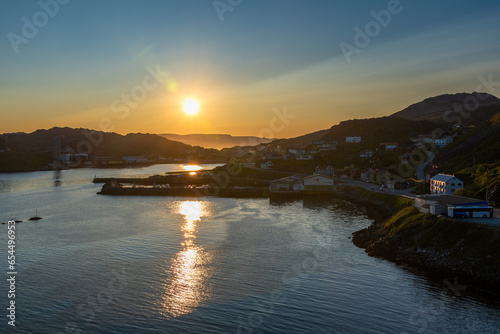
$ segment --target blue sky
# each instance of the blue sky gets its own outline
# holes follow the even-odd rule
[[[343,42],[354,46],[355,26],[363,31],[367,23],[374,20],[371,11],[387,10],[390,1],[351,1],[245,0],[224,13],[222,22],[211,0],[127,0],[74,0],[59,5],[59,9],[26,44],[19,44],[16,54],[8,33],[22,37],[23,16],[33,23],[34,15],[42,10],[38,1],[3,1],[0,17],[0,55],[2,70],[0,78],[0,132],[27,131],[55,126],[85,127],[98,129],[103,118],[112,119],[114,132],[187,133],[230,133],[236,135],[256,135],[269,125],[274,109],[286,109],[295,116],[285,128],[275,132],[275,137],[289,137],[327,128],[345,119],[387,115],[428,97],[445,93],[472,92],[479,86],[478,77],[492,75],[497,83],[500,79],[500,3],[493,1],[450,1],[402,0],[386,27],[381,27],[366,45],[347,62],[339,45]],[[129,110],[128,116],[121,120],[111,107],[112,103],[142,83],[150,68],[158,67],[170,74],[160,88],[149,91],[146,98]],[[200,112],[194,117],[182,113],[182,103],[189,96],[200,101]],[[221,2],[237,4],[239,0]],[[57,0],[41,0],[48,4]],[[500,92],[488,91],[499,97]]]

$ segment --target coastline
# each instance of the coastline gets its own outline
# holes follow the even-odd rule
[[[368,255],[388,260],[395,263],[415,268],[437,278],[452,281],[456,278],[461,284],[465,284],[469,289],[495,295],[500,295],[500,228],[491,226],[463,221],[454,221],[421,212],[412,206],[409,199],[399,199],[392,195],[384,194],[375,194],[363,189],[347,187],[336,193],[336,197],[357,203],[365,208],[368,216],[374,219],[373,223],[367,228],[354,232],[352,240],[355,245],[364,249]]]

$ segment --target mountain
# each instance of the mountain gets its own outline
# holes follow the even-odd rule
[[[377,146],[382,142],[398,142],[400,143],[408,141],[412,137],[422,134],[430,133],[436,128],[435,124],[429,121],[414,121],[392,116],[367,119],[357,119],[340,122],[339,124],[332,127],[323,137],[323,139],[330,140],[336,140],[339,142],[345,142],[346,137],[360,136],[363,143],[371,143]]]
[[[238,146],[254,146],[263,143],[269,143],[274,139],[263,138],[252,136],[233,136],[226,134],[191,134],[187,135],[169,134],[159,134],[159,136],[193,146],[200,146],[206,148],[213,148],[217,149],[228,148]]]
[[[500,106],[500,99],[490,94],[473,92],[472,94],[466,93],[448,94],[431,97],[410,106],[389,116],[366,119],[358,119],[343,121],[327,130],[319,131],[294,138],[274,140],[270,145],[271,147],[282,146],[309,145],[312,141],[321,139],[345,142],[345,137],[356,136],[362,137],[362,143],[373,142],[377,145],[381,142],[387,142],[391,141],[400,142],[408,141],[410,137],[430,133],[437,127],[442,128],[457,124],[457,120],[460,120],[460,125],[479,125],[494,116]],[[478,101],[473,112],[463,111],[461,115],[453,111],[455,105],[463,106],[474,101]]]
[[[38,130],[29,134],[23,133],[0,134],[0,170],[23,170],[39,168],[43,168],[53,161],[54,138],[58,136],[61,150],[70,153],[87,153],[90,157],[101,156],[124,156],[145,155],[182,158],[186,156],[186,151],[193,149],[193,147],[185,144],[167,139],[154,134],[132,134],[122,135],[114,133],[108,133],[81,128],[77,129],[65,127],[65,128],[55,127],[51,129]]]
[[[490,94],[474,92],[475,93],[468,93],[446,94],[428,98],[420,102],[413,104],[402,110],[391,115],[402,118],[415,121],[426,120],[436,122],[444,122],[454,116],[458,115],[456,106],[463,107],[464,112],[468,114],[467,108],[475,110],[470,114],[477,114],[469,120],[465,117],[461,116],[462,120],[465,121],[464,125],[474,125],[487,120],[493,116],[495,112],[489,112],[488,106],[500,104],[500,99]],[[477,109],[482,109],[482,113],[476,113]]]

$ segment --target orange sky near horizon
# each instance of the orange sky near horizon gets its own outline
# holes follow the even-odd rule
[[[382,27],[361,47],[355,29],[373,21],[371,10],[386,11],[387,2],[362,1],[357,4],[316,1],[314,6],[308,2],[292,1],[285,7],[277,3],[257,1],[238,8],[227,20],[221,21],[210,4],[177,5],[172,2],[158,2],[156,7],[133,1],[118,16],[114,3],[102,3],[98,12],[86,2],[72,2],[60,8],[61,12],[26,41],[16,46],[8,37],[0,41],[0,57],[3,67],[0,79],[0,133],[27,132],[55,127],[86,128],[119,133],[230,134],[236,136],[288,138],[326,129],[345,120],[389,115],[426,98],[442,94],[480,91],[499,96],[500,68],[498,36],[500,32],[499,4],[488,0],[483,7],[463,1],[459,4],[437,4],[423,1],[402,4],[387,26]],[[37,2],[23,5],[12,1],[1,14],[0,28],[7,33],[23,34],[21,17],[41,10]],[[183,111],[183,102],[191,97],[201,104],[198,112],[192,116]],[[358,47],[348,59],[340,46],[344,42]],[[491,77],[494,84],[484,85],[480,79]],[[284,113],[291,116],[283,119],[276,115]]]

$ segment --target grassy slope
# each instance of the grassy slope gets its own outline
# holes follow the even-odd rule
[[[448,145],[445,149],[441,150],[436,158],[436,162],[442,169],[448,173],[456,173],[466,168],[472,167],[474,163],[479,164],[500,162],[500,111],[488,121],[477,127],[469,133],[455,140],[452,144]]]
[[[385,222],[384,227],[388,232],[387,236],[389,237],[406,234],[411,234],[414,238],[414,242],[413,247],[433,250],[437,252],[446,252],[449,257],[459,260],[468,259],[472,258],[477,261],[482,261],[489,262],[494,261],[500,265],[500,229],[486,225],[470,223],[463,221],[454,221],[442,218],[426,213],[422,213],[417,209],[413,207],[407,207],[398,212]]]
[[[367,228],[353,233],[353,242],[359,247],[364,248],[369,255],[375,256],[419,267],[437,274],[446,276],[453,275],[458,276],[471,284],[473,289],[499,291],[500,281],[500,228],[481,224],[469,223],[462,221],[453,221],[421,212],[412,206],[408,206],[408,199],[399,199],[395,196],[384,194],[366,194],[374,205],[379,200],[384,202],[377,205],[376,211],[383,211],[384,206],[388,207],[385,212],[393,212],[389,218],[373,217],[377,219]],[[365,192],[355,188],[354,194],[361,196]]]
[[[495,163],[485,164],[477,165],[477,166],[464,169],[455,174],[460,179],[464,181],[465,187],[462,194],[464,196],[481,199],[485,199],[487,190],[490,190],[494,187],[500,187],[500,161]],[[500,207],[500,203],[493,203],[495,206]]]

